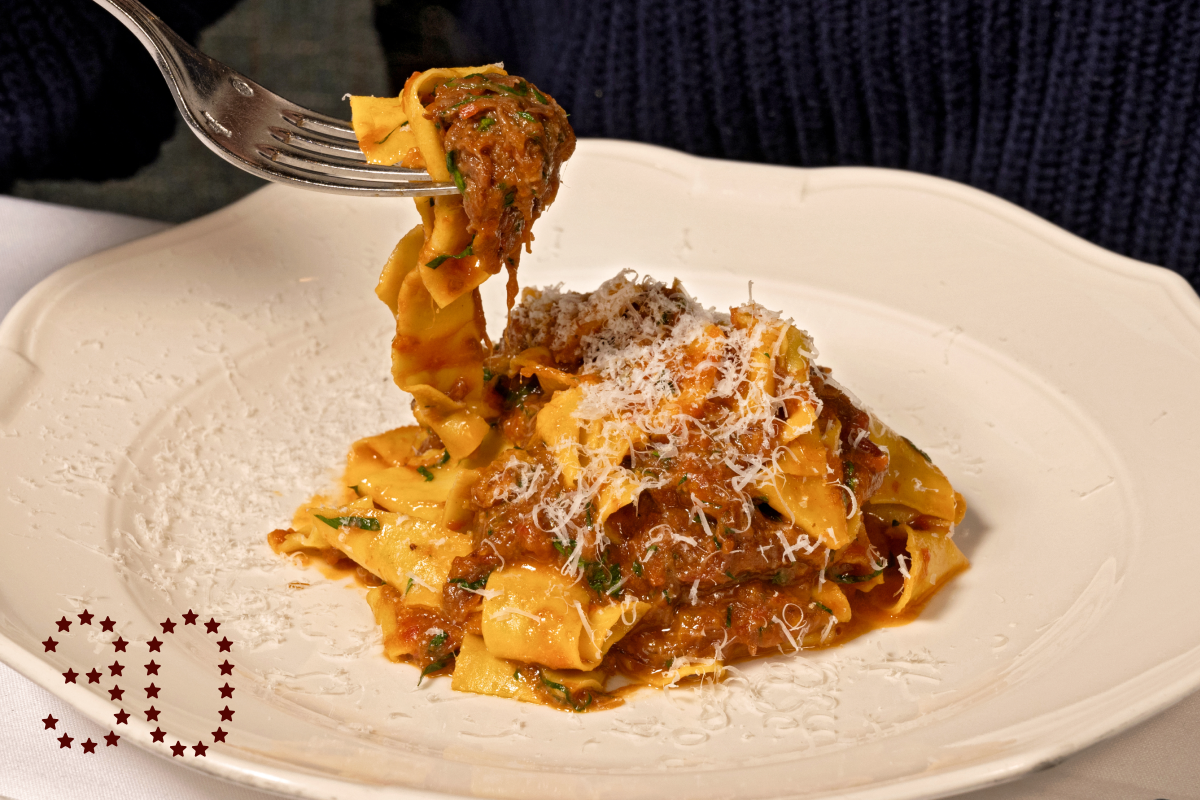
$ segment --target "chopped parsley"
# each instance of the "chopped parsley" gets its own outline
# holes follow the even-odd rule
[[[865,582],[871,580],[880,575],[887,566],[887,561],[884,566],[867,575],[852,575],[844,573],[838,574],[830,574],[830,578],[837,583],[846,584],[855,584]]]
[[[457,585],[464,589],[472,591],[477,591],[483,588],[486,584],[491,572],[473,581],[463,578],[450,579],[448,583]]]
[[[549,100],[535,87],[530,84],[529,88],[530,88],[538,102],[545,105],[549,104]]]
[[[631,567],[631,568],[636,577],[642,577],[644,572],[643,567],[638,561],[633,561]]]
[[[516,189],[510,189],[504,196],[504,207],[511,206],[515,201]]]
[[[423,466],[419,466],[416,471],[424,478],[426,482],[434,481],[434,475],[427,467]]]
[[[422,671],[418,681],[418,687],[425,677],[444,668],[448,663],[450,659],[449,654],[425,667]]]
[[[777,585],[782,585],[786,582],[787,578],[784,571],[780,570],[773,575],[771,580],[772,584]]]
[[[449,639],[449,635],[447,632],[443,631],[432,637],[428,645],[428,653],[436,653],[445,643]]]
[[[537,119],[533,115],[528,112],[524,111],[516,111],[516,116],[531,122],[537,122]]]
[[[821,603],[817,601],[813,601],[816,606],[830,615],[833,616],[834,612],[828,607]]]
[[[483,369],[483,381],[487,382],[491,381],[494,376],[494,374],[486,365]]]
[[[407,582],[404,594],[407,595],[412,589],[415,583],[414,579],[410,577]]]
[[[461,172],[456,165],[456,151],[449,151],[446,156],[446,166],[456,187],[457,187],[460,193],[465,193],[465,180]]]
[[[726,627],[729,628],[732,626],[732,605],[728,605],[726,612]]]
[[[375,142],[377,144],[384,144],[390,137],[394,132],[407,123],[403,123],[397,126],[390,131],[381,139]]]
[[[378,531],[381,529],[379,520],[374,518],[353,516],[337,517],[328,518],[317,514],[315,517],[327,525],[333,528],[356,528],[369,531]]]
[[[473,255],[473,238],[472,242],[468,244],[464,250],[457,254],[445,254],[435,257],[425,265],[432,269],[436,269],[442,265],[447,259],[461,259]]]
[[[349,487],[355,492],[357,497],[362,497],[363,495],[359,488],[358,484]]]
[[[605,561],[595,562],[588,562],[581,560],[580,564],[585,570],[585,577],[589,585],[597,594],[606,595],[610,594],[616,590],[617,585],[621,580],[621,567],[617,564],[609,564]]]
[[[569,707],[574,711],[578,713],[584,711],[593,702],[593,696],[589,693],[585,702],[581,704],[574,699],[570,690],[562,684],[551,681],[542,674],[541,679],[543,684],[550,690],[553,697]]]
[[[677,485],[683,485],[689,479],[689,475],[688,474],[684,474],[682,478],[679,480]]]
[[[576,540],[571,539],[567,545],[565,545],[556,538],[552,543],[556,550],[562,555],[567,556],[572,552],[573,552],[576,546]]]
[[[491,117],[485,117],[476,124],[477,130],[481,132],[488,130],[491,126],[495,124],[495,119]]]

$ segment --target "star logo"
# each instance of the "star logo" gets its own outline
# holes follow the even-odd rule
[[[80,670],[88,666],[88,672],[77,671],[72,664],[62,674],[65,683],[82,684],[81,678],[87,677],[87,685],[101,684],[96,693],[108,692],[110,702],[119,704],[127,690],[115,684],[109,689],[103,689],[104,669],[113,677],[124,677],[125,665],[115,659],[109,666],[80,664]],[[206,757],[211,746],[202,740],[189,747],[177,739],[174,745],[168,744],[168,732],[162,728],[160,718],[172,725],[172,707],[168,702],[165,712],[152,705],[143,712],[146,721],[158,723],[150,735],[152,742],[166,745],[173,757],[186,757],[188,748],[192,750],[192,757]],[[58,734],[59,749],[73,749],[76,742],[84,755],[96,755],[101,745],[99,739],[78,739],[59,729],[60,720],[48,714],[42,721],[44,730],[53,730]],[[182,615],[182,625],[204,626],[208,634],[217,634],[222,624],[212,618],[206,623],[200,621],[200,615],[191,608]],[[162,671],[166,672],[166,693],[172,692],[169,658],[166,667],[152,658],[143,664],[147,676],[159,676]],[[143,641],[137,636],[132,643],[118,633],[111,641],[116,653],[128,653],[127,646]],[[59,635],[70,636],[75,622],[64,614],[55,624]],[[114,725],[130,725],[131,712],[119,706],[113,713]],[[76,614],[80,626],[91,626],[97,615],[85,609]],[[117,621],[107,617],[98,621],[101,632],[116,634]],[[232,699],[236,689],[228,680],[216,689],[222,699]],[[165,643],[156,636],[144,641],[152,654],[161,652]],[[102,737],[105,747],[116,747],[121,737],[112,730]],[[235,665],[225,658],[217,667],[222,676],[232,676]],[[178,623],[169,617],[159,624],[163,634],[173,634]],[[153,682],[144,688],[147,698],[158,699],[163,689]],[[220,652],[230,652],[234,643],[226,636],[214,642]],[[213,743],[226,743],[229,733],[219,726],[212,734]],[[235,711],[227,705],[217,712],[222,722],[232,722]],[[42,642],[45,652],[57,652],[56,647],[62,643],[51,636]],[[80,627],[81,631],[94,643],[98,641]],[[103,637],[100,642],[108,641],[109,637]]]

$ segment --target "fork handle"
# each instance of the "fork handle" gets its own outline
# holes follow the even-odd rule
[[[100,6],[106,9],[134,34],[151,55],[165,78],[176,103],[187,119],[189,115],[181,94],[181,87],[188,86],[195,88],[202,95],[208,95],[213,87],[200,85],[197,79],[205,75],[215,61],[192,46],[138,0],[93,0]]]

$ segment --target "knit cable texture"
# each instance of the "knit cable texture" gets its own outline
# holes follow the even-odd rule
[[[509,0],[464,0],[463,25],[511,69],[547,89],[566,108],[579,135],[641,140],[704,156],[802,166],[865,165],[912,170],[964,182],[1009,200],[1105,248],[1178,271],[1200,290],[1200,2],[1126,0]]]

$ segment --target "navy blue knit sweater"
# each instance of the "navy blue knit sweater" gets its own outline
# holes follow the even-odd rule
[[[1006,198],[1103,247],[1176,270],[1200,288],[1200,2],[1131,0],[567,0],[464,0],[463,22],[508,68],[550,91],[569,112],[578,135],[637,139],[708,156],[806,166],[869,165],[913,170],[961,181]]]
[[[70,178],[101,179],[126,177],[156,157],[161,143],[170,136],[177,121],[173,102],[160,72],[139,42],[117,20],[90,0],[0,0],[0,191],[17,178]],[[199,31],[235,4],[236,0],[143,0],[177,32],[194,43]]]
[[[493,56],[552,93],[569,110],[579,135],[638,139],[708,156],[797,165],[878,165],[939,175],[993,192],[1109,249],[1177,270],[1200,289],[1200,2],[1196,0],[497,0],[461,0],[461,23]],[[0,188],[15,177],[122,175],[151,159],[173,124],[170,100],[153,66],[133,39],[88,0],[0,0]],[[186,37],[219,14],[232,0],[161,0],[155,8]],[[135,96],[157,98],[139,107],[144,126],[122,130],[120,141],[104,141],[103,116],[127,114]]]

